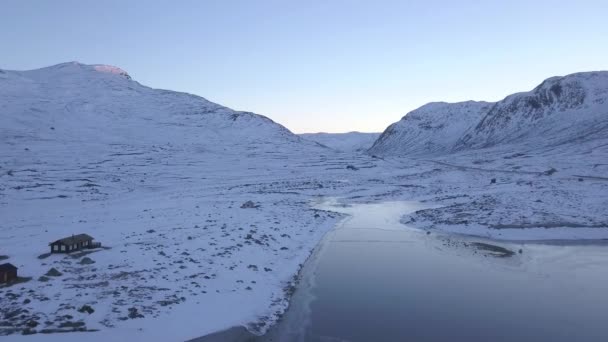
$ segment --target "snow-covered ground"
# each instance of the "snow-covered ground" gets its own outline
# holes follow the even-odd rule
[[[364,152],[369,149],[380,135],[380,133],[347,132],[349,133],[309,133],[299,134],[300,137],[317,142],[323,145],[336,150],[346,152]]]
[[[496,239],[519,240],[592,239],[608,239],[608,179],[605,175],[608,164],[601,163],[608,151],[597,151],[599,156],[593,156],[582,144],[580,150],[572,151],[517,152],[507,152],[496,149],[456,154],[425,160],[435,165],[428,175],[419,178],[415,185],[438,187],[429,200],[440,207],[420,211],[404,217],[403,222],[424,229],[436,229],[463,234],[483,236]]]
[[[358,153],[336,151],[302,139],[268,119],[251,113],[236,112],[195,96],[143,87],[118,68],[70,63],[31,72],[0,71],[0,256],[18,267],[23,282],[0,288],[0,335],[11,334],[13,340],[114,340],[181,341],[240,324],[261,333],[285,311],[295,275],[320,238],[341,218],[340,214],[313,209],[311,203],[320,197],[338,197],[345,203],[417,200],[434,206],[401,218],[413,226],[508,239],[567,239],[608,238],[608,189],[606,147],[586,143],[543,152],[503,150],[466,151],[430,159],[389,156],[381,158]],[[48,255],[50,242],[79,232],[92,235],[105,248],[67,255]],[[98,331],[62,334],[40,334],[75,329]],[[44,276],[52,267],[61,272],[61,276]]]
[[[84,322],[87,329],[103,329],[92,337],[125,338],[134,332],[152,340],[179,340],[194,337],[233,325],[248,324],[255,331],[259,331],[285,309],[285,299],[294,275],[321,237],[336,222],[336,215],[311,209],[308,204],[311,197],[324,189],[341,188],[344,177],[338,174],[352,171],[338,170],[333,178],[319,179],[294,168],[295,164],[283,155],[257,155],[249,158],[236,155],[205,155],[204,161],[187,159],[187,154],[160,155],[147,150],[141,159],[116,157],[90,172],[65,169],[39,170],[36,177],[26,170],[22,179],[38,178],[18,191],[23,197],[12,196],[2,203],[3,230],[1,251],[20,269],[20,275],[34,278],[1,291],[13,294],[2,297],[2,314],[6,315],[20,309],[16,323],[38,321],[37,330],[61,328],[70,322]],[[86,254],[39,256],[50,251],[46,243],[76,233],[89,233],[106,248]],[[310,156],[299,162],[320,164],[319,172],[332,167],[335,159],[324,156]],[[51,267],[59,270],[63,276],[41,278]],[[143,318],[129,319],[129,308],[136,308]],[[91,314],[77,312],[84,305],[89,305],[96,311]],[[104,170],[118,170],[114,179],[103,180],[107,175]],[[240,208],[246,201],[254,201],[255,208]],[[81,264],[84,257],[92,259],[94,264]],[[47,184],[54,189],[39,189],[42,183]],[[353,161],[355,165],[362,166],[367,161]],[[142,160],[151,160],[157,167],[146,164]],[[19,169],[11,177],[21,178]],[[171,322],[170,331],[164,324]]]

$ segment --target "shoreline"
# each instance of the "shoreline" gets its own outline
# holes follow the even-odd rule
[[[248,330],[245,326],[236,326],[192,339],[187,342],[213,342],[217,341],[238,342],[249,342],[264,341],[270,332],[277,327],[293,305],[294,292],[298,290],[302,282],[306,268],[312,266],[310,263],[317,259],[322,251],[325,241],[329,235],[333,233],[349,219],[354,215],[338,211],[333,211],[326,208],[322,209],[318,207],[313,206],[313,208],[326,211],[343,216],[330,230],[326,231],[295,276],[294,277],[294,291],[286,298],[289,303],[287,308],[278,319],[274,321],[262,335],[257,335]],[[495,247],[501,247],[501,244],[512,244],[526,246],[595,246],[608,245],[608,239],[538,239],[518,240],[502,239],[480,235],[462,233],[438,229],[422,229],[403,223],[399,220],[399,225],[404,229],[416,230],[430,234],[434,234],[447,241],[456,240],[462,243],[480,243]],[[349,203],[343,202],[344,198],[336,197],[325,197],[330,199],[330,203],[337,208],[347,208],[353,205],[360,204],[373,204],[380,205],[389,202],[413,202],[411,201],[372,201],[361,203]],[[518,251],[512,251],[514,254]]]
[[[308,269],[313,261],[319,258],[319,254],[323,252],[324,243],[328,236],[334,232],[347,220],[353,216],[339,212],[324,209],[320,209],[313,205],[311,207],[316,209],[330,212],[334,214],[343,216],[331,229],[327,230],[311,251],[309,255],[294,276],[294,280],[290,288],[290,292],[286,298],[288,305],[286,309],[281,314],[261,335],[257,335],[249,330],[245,325],[234,326],[220,331],[215,332],[188,340],[188,342],[256,342],[267,337],[270,331],[277,326],[289,311],[292,305],[292,300],[296,292],[304,279],[304,274]],[[252,324],[252,322],[246,324]]]

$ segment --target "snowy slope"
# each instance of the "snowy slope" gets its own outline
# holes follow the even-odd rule
[[[72,62],[30,71],[0,71],[0,132],[5,139],[15,143],[27,138],[59,142],[93,142],[107,144],[121,143],[125,141],[147,144],[164,144],[171,143],[194,144],[211,149],[220,149],[227,144],[254,144],[268,142],[300,142],[299,138],[283,127],[262,116],[250,113],[234,111],[194,95],[145,87],[135,81],[124,71],[116,67],[101,65],[87,65]]]
[[[526,144],[537,147],[549,147],[569,143],[608,138],[608,72],[590,72],[573,74],[563,77],[554,77],[546,80],[532,91],[512,95],[495,104],[475,126],[470,128],[455,146],[457,150],[472,148],[482,148],[507,144]]]
[[[299,134],[300,137],[310,140],[339,151],[349,152],[364,151],[370,148],[378,137],[379,137],[380,133],[347,132],[349,133],[311,133]]]
[[[400,121],[392,125],[383,133],[370,150],[371,153],[381,155],[434,155],[466,150],[511,145],[520,145],[516,149],[527,149],[550,148],[564,144],[603,140],[608,137],[608,72],[586,72],[548,79],[531,91],[512,95],[497,103],[483,103],[469,102],[449,104],[443,103],[426,105],[408,114]]]
[[[369,150],[371,154],[388,155],[431,155],[449,152],[464,133],[475,123],[479,121],[483,114],[491,107],[491,103],[470,101],[459,103],[431,103],[423,106],[409,113],[400,120],[387,128]]]

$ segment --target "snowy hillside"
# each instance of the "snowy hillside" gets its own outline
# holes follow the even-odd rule
[[[0,131],[3,137],[16,146],[29,138],[44,142],[78,142],[112,144],[119,144],[125,141],[147,144],[189,144],[215,150],[223,150],[227,144],[257,144],[271,141],[300,142],[298,138],[283,127],[262,116],[244,112],[237,112],[190,94],[148,88],[136,82],[124,71],[116,67],[101,65],[85,65],[75,62],[71,62],[31,71],[0,71],[0,109],[3,114],[0,118]]]
[[[496,103],[481,103],[469,102],[449,104],[429,104],[409,113],[400,121],[390,126],[380,137],[369,152],[380,155],[434,155],[479,148],[498,147],[505,145],[519,145],[527,150],[608,138],[608,72],[586,72],[548,79],[530,92],[514,94]]]
[[[548,79],[530,92],[514,94],[495,104],[474,127],[471,127],[455,146],[456,150],[471,148],[482,148],[507,144],[526,144],[537,147],[550,147],[569,143],[608,138],[608,72],[591,72],[574,74],[563,77],[555,77]]]
[[[470,101],[459,103],[431,103],[423,106],[409,113],[399,121],[391,125],[383,132],[370,150],[371,154],[387,155],[434,155],[449,152],[466,131],[479,120],[486,111],[491,107],[491,103]]]
[[[349,152],[364,151],[369,149],[380,135],[380,133],[371,133],[350,132],[346,133],[313,133],[299,134],[300,137],[310,140],[339,151]]]

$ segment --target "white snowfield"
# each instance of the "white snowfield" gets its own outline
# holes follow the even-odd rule
[[[347,152],[365,152],[370,148],[380,135],[380,133],[347,132],[349,133],[307,133],[299,134],[300,137],[317,142],[318,143],[338,151]]]
[[[464,149],[457,154],[413,158],[398,156],[373,157],[365,154],[337,151],[301,138],[267,118],[252,113],[238,112],[189,94],[153,89],[140,85],[118,67],[67,63],[34,71],[0,71],[0,260],[18,266],[22,282],[0,288],[0,337],[13,340],[117,341],[141,339],[148,341],[182,341],[241,324],[260,334],[285,311],[297,271],[321,237],[341,219],[340,214],[315,210],[311,203],[323,197],[340,197],[343,202],[377,202],[387,200],[417,200],[437,205],[402,218],[411,226],[507,239],[608,239],[607,223],[608,193],[606,149],[591,140],[540,151],[512,149],[510,145],[493,145],[482,150]],[[81,253],[48,255],[49,242],[78,233],[90,234],[103,247]],[[62,275],[44,275],[54,267]],[[87,332],[57,333],[76,330]]]

